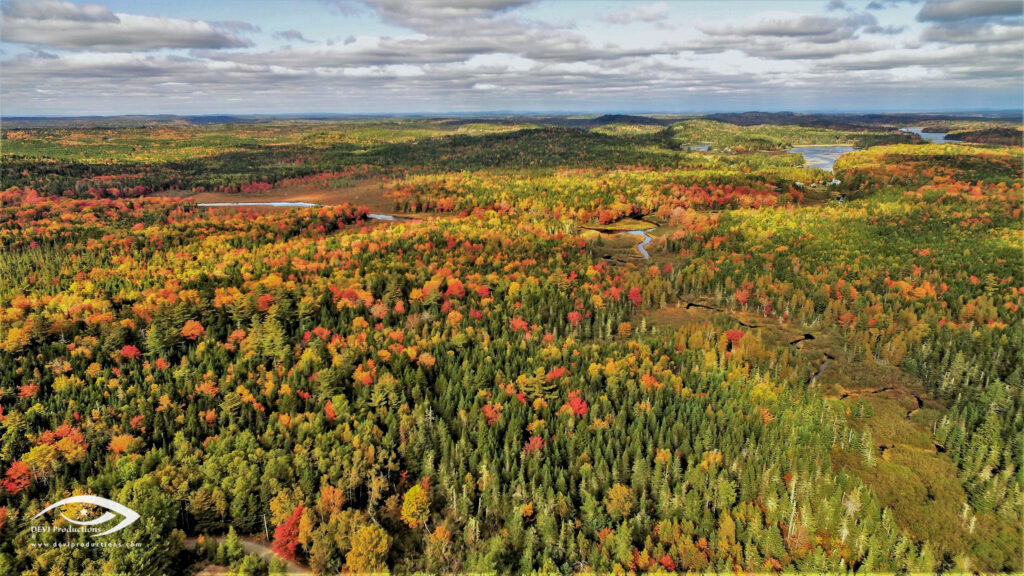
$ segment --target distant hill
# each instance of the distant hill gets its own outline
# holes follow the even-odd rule
[[[613,124],[624,124],[654,126],[666,126],[675,121],[675,119],[659,118],[647,116],[619,114],[607,114],[594,118],[566,119],[564,125],[572,127],[577,127],[591,129]]]
[[[3,128],[124,128],[172,125],[251,124],[272,122],[305,121],[381,120],[401,118],[438,121],[443,125],[455,126],[480,122],[505,124],[532,123],[573,128],[592,129],[614,124],[642,126],[667,126],[684,119],[701,118],[741,126],[765,125],[794,125],[838,129],[853,129],[881,126],[911,126],[947,120],[1005,120],[1021,122],[1020,111],[935,114],[910,113],[906,114],[858,114],[778,112],[750,112],[737,113],[687,114],[607,114],[596,116],[546,114],[486,114],[459,116],[399,115],[289,114],[267,115],[235,115],[225,114],[203,115],[137,115],[58,117],[0,117]]]
[[[861,128],[873,126],[911,125],[942,120],[1020,120],[1020,112],[1004,112],[976,113],[924,114],[919,113],[895,114],[821,114],[786,112],[763,112],[719,113],[703,115],[702,118],[741,126],[748,126],[769,124],[774,125],[793,125],[839,129]]]
[[[137,128],[164,125],[189,125],[222,124],[230,123],[235,124],[251,123],[270,120],[266,118],[228,115],[191,116],[171,115],[122,115],[118,116],[45,117],[6,117],[2,119],[4,128]]]
[[[946,136],[947,140],[959,141],[975,143],[997,144],[1011,146],[1020,146],[1022,143],[1022,131],[1016,128],[1005,128],[999,127],[985,129],[949,132]]]

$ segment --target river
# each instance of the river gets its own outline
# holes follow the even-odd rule
[[[627,234],[641,236],[643,240],[635,247],[644,259],[649,259],[650,256],[645,247],[650,244],[653,238],[646,233],[656,228],[650,228],[643,230],[634,230],[621,232]]]

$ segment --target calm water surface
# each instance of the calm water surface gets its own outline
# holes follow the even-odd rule
[[[273,207],[319,207],[324,205],[313,203],[297,201],[270,201],[268,202],[216,202],[198,203],[197,206],[204,207],[268,206]],[[385,221],[393,221],[406,220],[408,218],[386,214],[377,214],[371,213],[366,215],[370,219]]]
[[[919,128],[902,128],[901,131],[917,134],[918,135],[925,140],[931,143],[946,143],[951,141],[946,139],[947,132],[924,132]]]
[[[261,206],[284,207],[315,207],[320,206],[319,204],[304,202],[299,202],[282,201],[278,202],[218,202],[198,203],[197,205],[201,207],[222,207],[245,206]]]
[[[857,150],[851,146],[841,145],[822,145],[820,146],[797,146],[786,151],[790,153],[798,153],[803,155],[805,160],[805,167],[810,168],[817,168],[828,171],[831,171],[836,160],[842,155]]]

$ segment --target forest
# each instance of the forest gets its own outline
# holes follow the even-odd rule
[[[1018,573],[1024,571],[1024,222],[1024,155],[1020,123],[950,117],[908,124],[897,119],[796,116],[618,117],[398,118],[192,122],[180,119],[5,125],[0,140],[0,574],[55,575],[598,573]],[[105,510],[78,504],[37,516],[60,499],[87,494],[115,500],[140,518],[114,535],[34,529],[71,526],[68,515],[99,521]],[[849,146],[829,170],[807,167],[799,146]],[[948,142],[930,143],[905,127],[948,133]]]

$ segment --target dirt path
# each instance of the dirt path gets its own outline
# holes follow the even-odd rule
[[[244,551],[248,554],[254,554],[260,557],[268,563],[276,556],[269,544],[255,539],[251,537],[240,537],[239,540]],[[284,574],[296,576],[303,575],[312,575],[313,573],[310,569],[294,561],[288,561],[281,558],[285,563],[286,568]],[[208,574],[210,575],[224,573],[219,571],[217,566],[209,565],[207,570],[201,570],[199,574]],[[197,540],[194,536],[185,539],[185,547],[188,548],[195,546]],[[225,540],[226,536],[216,536],[212,538],[219,544]]]

